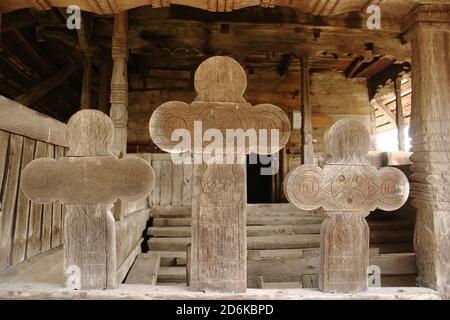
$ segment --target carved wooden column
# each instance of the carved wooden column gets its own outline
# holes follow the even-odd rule
[[[128,76],[127,72],[128,52],[128,12],[122,12],[115,15],[113,34],[112,45],[113,70],[111,84],[111,106],[110,115],[114,125],[114,135],[113,152],[117,155],[125,155],[127,151],[127,141],[128,103]]]
[[[367,285],[369,261],[369,228],[365,218],[369,213],[377,208],[388,211],[396,210],[406,202],[409,194],[409,184],[405,175],[399,170],[395,168],[385,168],[381,170],[369,165],[367,157],[370,147],[370,135],[365,126],[352,119],[345,119],[337,122],[331,127],[325,137],[325,148],[331,156],[323,168],[311,165],[303,165],[290,172],[285,181],[285,193],[289,201],[297,207],[303,210],[314,210],[322,208],[326,218],[321,227],[321,256],[319,286],[325,292],[347,293],[362,292],[367,290]]]
[[[303,149],[302,164],[314,164],[313,132],[312,123],[312,114],[311,107],[309,101],[309,92],[310,88],[309,84],[310,78],[310,72],[308,62],[308,57],[301,57],[301,75],[302,91],[301,95],[302,99],[302,139]]]
[[[192,243],[190,267],[190,285],[196,291],[245,292],[247,284],[246,261],[247,257],[246,226],[246,179],[245,156],[251,152],[259,154],[273,154],[285,147],[290,135],[290,125],[288,116],[278,107],[268,104],[264,104],[253,107],[244,100],[243,95],[247,85],[247,79],[244,69],[234,60],[227,57],[213,57],[202,63],[195,74],[196,99],[191,105],[181,102],[168,102],[159,107],[153,114],[150,121],[150,134],[154,143],[163,150],[173,153],[180,153],[190,151],[194,154],[192,219]],[[204,159],[210,156],[211,137],[202,142],[202,137],[213,133],[222,137],[222,142],[215,140],[216,152],[224,156],[222,163],[210,162]],[[180,146],[178,139],[172,140],[172,133],[178,129],[184,129],[192,139],[184,146]],[[252,135],[257,139],[249,142],[247,134]],[[266,138],[267,145],[257,145]],[[277,132],[279,136],[271,136],[272,130]],[[237,144],[239,140],[243,141],[242,145]]]
[[[416,260],[419,272],[419,284],[444,292],[450,280],[450,191],[449,184],[450,174],[450,73],[449,63],[450,41],[450,4],[446,5],[422,5],[415,9],[405,20],[405,39],[411,41],[412,51],[412,105],[411,128],[413,144],[413,153],[411,170],[413,204],[418,210],[415,233],[415,246]]]
[[[113,204],[117,199],[138,200],[148,195],[153,187],[154,174],[150,165],[143,159],[136,157],[128,157],[124,159],[117,159],[111,152],[113,125],[109,117],[100,111],[92,110],[84,110],[75,114],[69,121],[67,135],[69,149],[67,156],[59,160],[44,158],[37,159],[26,166],[22,173],[21,187],[26,195],[34,202],[44,204],[60,201],[66,208],[67,212],[64,223],[64,267],[67,286],[72,289],[101,289],[117,287],[116,274],[116,246],[115,221],[111,211]]]
[[[402,77],[398,76],[395,80],[394,84],[396,97],[396,121],[398,133],[398,139],[399,151],[406,151],[405,131],[404,118],[402,99]]]

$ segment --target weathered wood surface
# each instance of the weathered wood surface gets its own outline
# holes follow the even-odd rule
[[[80,157],[63,158],[59,161],[44,159],[34,162],[23,171],[22,178],[25,184],[23,190],[29,197],[40,203],[49,203],[59,200],[64,204],[73,203],[113,203],[119,198],[129,201],[136,201],[150,193],[153,180],[153,174],[148,163],[136,157],[128,157],[121,160],[111,156],[99,158],[93,157],[88,158]],[[72,181],[68,185],[66,181]]]
[[[287,144],[290,134],[290,124],[289,119],[282,109],[270,104],[262,104],[253,107],[244,100],[243,95],[247,85],[247,78],[244,70],[236,61],[227,57],[214,57],[203,62],[198,69],[195,76],[195,85],[198,97],[191,105],[177,101],[164,103],[153,113],[150,122],[150,134],[154,143],[163,150],[172,153],[183,153],[189,151],[199,153],[206,152],[206,147],[212,143],[208,141],[204,141],[199,150],[195,150],[194,139],[196,135],[194,125],[196,121],[202,122],[201,134],[210,129],[219,130],[225,139],[227,129],[241,129],[245,132],[249,129],[258,130],[257,135],[261,135],[261,130],[266,130],[267,140],[267,146],[254,145],[261,140],[253,141],[246,140],[242,146],[238,146],[238,139],[234,140],[232,145],[229,149],[225,140],[217,144],[217,151],[226,154],[248,154],[252,152],[260,154],[273,154],[279,151]],[[172,135],[175,129],[183,129],[189,131],[191,138],[191,145],[184,149],[178,141],[173,141]],[[270,134],[271,130],[278,130],[278,140],[272,141]]]
[[[64,282],[63,267],[63,246],[59,246],[51,250],[41,254],[39,254],[17,265],[11,266],[4,270],[0,271],[0,283],[51,283],[60,284]]]
[[[111,101],[110,116],[114,125],[114,140],[112,148],[113,151],[116,156],[125,155],[127,152],[127,134],[128,112],[128,70],[127,66],[128,58],[128,12],[123,12],[115,15],[112,42],[112,50],[113,66],[111,84],[111,90],[110,103]]]
[[[448,124],[450,119],[449,113],[450,103],[450,73],[448,53],[450,49],[450,6],[448,2],[444,5],[426,5],[418,7],[405,20],[405,39],[411,40],[412,52],[412,107],[411,129],[414,153],[410,159],[415,163],[410,167],[413,173],[410,177],[412,181],[411,187],[413,200],[412,204],[418,209],[415,236],[415,250],[417,257],[420,284],[440,291],[446,291],[450,280],[450,190],[448,186],[448,181],[450,167],[449,146],[450,128]]]
[[[321,257],[320,288],[326,292],[361,292],[367,290],[367,275],[369,244],[369,229],[365,217],[377,208],[388,211],[396,210],[406,202],[409,194],[409,183],[406,177],[400,170],[393,168],[385,168],[379,171],[374,167],[369,166],[366,156],[370,148],[370,135],[366,128],[355,120],[345,119],[333,124],[324,140],[330,157],[323,168],[307,165],[298,168],[289,173],[285,181],[285,194],[291,203],[304,210],[314,210],[322,207],[326,216],[321,228]]]
[[[172,153],[183,153],[188,151],[195,153],[194,158],[207,154],[209,143],[200,143],[193,141],[198,138],[197,124],[201,123],[200,132],[202,136],[208,129],[212,129],[226,137],[228,129],[240,129],[242,133],[236,135],[231,144],[228,140],[216,143],[215,154],[244,155],[253,152],[263,154],[272,154],[278,152],[288,141],[290,134],[289,118],[280,108],[268,104],[264,104],[253,107],[242,98],[247,85],[247,78],[244,70],[236,61],[228,57],[213,57],[203,62],[196,71],[195,78],[196,99],[191,105],[181,102],[168,102],[160,106],[152,115],[149,126],[153,142],[162,150]],[[192,171],[192,259],[190,263],[190,286],[195,290],[209,290],[231,292],[243,292],[246,288],[246,216],[245,212],[246,200],[246,171],[244,166],[233,159],[234,164],[209,164],[202,159],[202,163],[195,162]],[[166,186],[170,184],[170,176],[161,175],[160,204],[163,206],[169,204],[166,193],[172,191]],[[191,141],[183,146],[173,141],[172,134],[177,130],[183,129],[190,133]],[[248,129],[259,130],[255,135],[256,141],[244,138]],[[268,135],[271,130],[277,130],[278,136]],[[259,143],[264,137],[267,144],[263,146]],[[166,164],[159,169],[164,172]]]
[[[149,164],[144,159],[128,157],[120,160],[112,156],[111,147],[113,140],[113,123],[104,113],[93,110],[83,110],[74,115],[69,121],[67,135],[69,149],[67,156],[57,161],[50,159],[38,159],[29,164],[22,173],[22,190],[32,201],[45,204],[57,199],[66,205],[67,213],[65,217],[64,242],[64,269],[67,287],[75,289],[98,289],[112,288],[117,285],[116,272],[118,267],[117,258],[115,221],[111,211],[114,201],[119,198],[135,200],[148,196],[154,180],[154,174]],[[47,212],[44,206],[44,220]],[[52,214],[50,204],[49,218]]]
[[[33,139],[61,146],[67,146],[66,135],[66,125],[63,123],[44,115],[18,103],[1,96],[0,97],[0,130],[24,136]]]
[[[48,79],[39,83],[38,83],[26,92],[15,99],[16,102],[25,106],[29,106],[40,100],[42,98],[72,75],[76,69],[72,64],[63,68],[54,75]]]
[[[143,284],[156,285],[160,266],[160,255],[153,253],[147,253],[138,255],[126,279],[125,283],[130,284]]]
[[[149,217],[150,209],[143,209],[129,215],[122,220],[116,222],[117,253],[117,263],[119,267],[128,257],[128,256],[142,240],[142,235],[146,228]]]
[[[353,11],[363,12],[368,5],[367,0],[356,0],[341,2],[334,0],[289,1],[283,0],[237,0],[231,1],[225,0],[209,1],[187,0],[129,0],[117,2],[113,2],[108,0],[96,0],[87,2],[79,0],[71,3],[80,6],[82,10],[106,15],[115,14],[135,8],[150,5],[154,8],[166,7],[172,4],[189,6],[213,12],[228,12],[254,6],[260,6],[264,8],[272,8],[276,6],[285,6],[297,8],[308,14],[326,16],[331,16]],[[41,1],[27,0],[21,1],[8,1],[0,6],[0,12],[6,12],[26,8],[34,8],[40,10],[47,10],[53,7],[65,7],[70,3],[66,0]],[[398,9],[400,15],[406,14],[410,10],[417,4],[416,0],[405,2],[396,0],[388,3],[388,5],[382,7],[384,12],[391,12]]]

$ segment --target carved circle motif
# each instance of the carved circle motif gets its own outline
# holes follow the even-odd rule
[[[317,167],[305,165],[290,172],[286,178],[284,191],[287,197],[290,202],[299,208],[305,210],[313,210],[319,208],[321,204],[321,169]]]
[[[380,200],[381,204],[380,203],[379,208],[383,210],[390,211],[395,210],[401,207],[407,200],[409,196],[409,182],[406,176],[399,169],[393,168],[384,168],[379,171]]]

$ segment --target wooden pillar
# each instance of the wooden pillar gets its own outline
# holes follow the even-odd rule
[[[372,151],[376,151],[377,149],[377,125],[376,120],[375,105],[371,102],[369,103],[370,113],[370,124],[371,144],[371,149]]]
[[[87,49],[84,53],[84,64],[83,79],[81,96],[80,103],[80,109],[88,109],[92,108],[91,101],[91,97],[92,75],[92,70],[93,50]]]
[[[394,84],[395,88],[396,100],[396,121],[398,133],[398,139],[399,151],[406,151],[405,131],[404,118],[402,99],[402,92],[401,88],[402,84],[402,77],[400,76],[398,77],[397,77]]]
[[[111,84],[111,105],[110,116],[114,124],[114,135],[113,152],[117,155],[126,155],[127,141],[128,103],[128,76],[127,72],[128,52],[128,12],[122,12],[115,15],[112,46],[113,70]]]
[[[312,114],[311,107],[309,103],[309,84],[310,78],[308,61],[308,57],[301,57],[301,75],[302,95],[301,93],[302,101],[301,111],[302,113],[302,141],[303,149],[302,164],[314,164],[313,132],[312,123]]]
[[[108,94],[110,90],[110,83],[112,68],[112,62],[107,53],[102,56],[102,63],[100,73],[100,83],[98,101],[98,109],[103,112],[107,114],[109,113],[108,102]]]
[[[417,265],[419,273],[418,281],[421,286],[429,287],[441,291],[446,291],[449,283],[450,263],[450,189],[448,184],[450,168],[450,63],[449,57],[450,47],[450,4],[444,5],[422,5],[416,8],[405,20],[405,39],[411,41],[412,53],[412,107],[411,128],[414,154],[411,159],[414,163],[411,167],[413,205],[418,209],[414,241]]]

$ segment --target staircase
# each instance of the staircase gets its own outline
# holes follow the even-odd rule
[[[248,277],[249,287],[268,288],[284,288],[317,287],[319,268],[320,225],[323,219],[320,215],[304,216],[300,210],[289,204],[248,204],[247,209],[248,262]],[[371,232],[370,237],[370,263],[378,265],[382,268],[382,286],[414,286],[416,273],[412,242],[414,222],[399,215],[391,213],[387,214],[380,213],[369,216],[368,221]],[[159,257],[159,266],[152,265],[146,269],[157,269],[156,284],[186,284],[186,246],[191,242],[191,211],[190,207],[152,208],[152,223],[147,233],[150,238],[148,242],[149,252],[141,255]],[[151,261],[155,264],[156,259],[141,259],[141,261]]]

